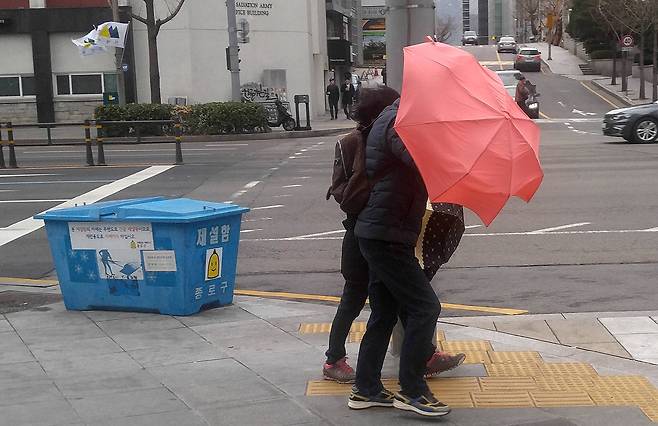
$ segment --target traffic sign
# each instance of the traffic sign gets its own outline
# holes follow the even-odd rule
[[[632,35],[624,35],[621,39],[621,43],[622,47],[624,47],[629,48],[634,46],[634,39]]]

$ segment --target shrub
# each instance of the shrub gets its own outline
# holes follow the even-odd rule
[[[603,59],[612,59],[615,53],[611,50],[596,50],[592,51],[589,55],[592,60]]]
[[[189,106],[179,106],[152,104],[129,104],[124,106],[112,105],[96,107],[95,118],[102,121],[134,121],[157,120],[179,120],[183,125],[183,129],[186,134],[219,134],[269,132],[266,110],[262,105],[255,103],[246,103],[232,102],[218,103],[197,104]],[[105,129],[105,136],[127,136],[135,133],[135,126],[127,125],[115,125]],[[171,134],[171,130],[167,126],[155,125],[140,125],[140,135],[154,135]]]

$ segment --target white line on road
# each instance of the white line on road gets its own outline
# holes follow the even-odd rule
[[[249,233],[258,231],[262,231],[264,229],[244,229],[246,230],[241,230],[240,233]]]
[[[308,176],[301,176],[297,177],[293,177],[292,179],[309,179],[312,177]]]
[[[4,175],[0,175],[0,178],[6,178],[23,177],[27,177],[46,176],[59,176],[56,174],[2,174]]]
[[[343,228],[343,230],[330,231],[326,232],[310,234],[293,237],[289,238],[296,239],[301,239],[308,238],[317,237],[335,234],[345,233],[346,232]]]
[[[532,120],[536,123],[541,124],[560,124],[569,122],[574,123],[600,123],[602,120],[602,118],[569,118],[567,119],[540,119]]]
[[[470,229],[482,227],[482,225],[469,225],[465,226],[465,229]]]
[[[256,210],[262,210],[278,208],[284,207],[284,205],[270,205],[272,206],[268,206],[254,207],[249,209],[253,211]]]
[[[243,188],[250,189],[254,187],[260,183],[262,181],[254,181],[247,183]]]
[[[272,218],[268,217],[263,217],[265,218],[247,219],[242,221],[243,223],[247,222],[251,222],[262,221],[272,220]]]
[[[244,143],[213,143],[211,144],[207,144],[204,146],[209,147],[215,147],[234,146],[247,146],[250,144]]]
[[[64,202],[69,200],[67,199],[22,199],[20,200],[0,200],[0,204],[25,203],[43,203]]]
[[[46,211],[59,208],[72,207],[82,203],[91,204],[158,175],[167,171],[176,166],[170,165],[164,166],[153,166],[123,178],[104,185],[47,210]],[[0,228],[0,247],[39,229],[44,226],[44,222],[30,217],[4,228]]]
[[[590,222],[583,222],[581,223],[577,223],[564,225],[560,226],[541,229],[529,232],[529,234],[536,234],[562,230],[577,227],[579,227],[591,224]]]
[[[30,181],[8,182],[0,182],[0,185],[5,185],[9,186],[14,185],[24,185],[47,184],[72,183],[105,183],[112,182],[112,180],[55,180],[51,181]]]
[[[271,197],[273,198],[279,198],[288,197],[292,197],[292,194],[285,194],[281,195],[275,195]]]
[[[298,184],[293,184],[291,185],[287,185],[281,187],[283,188],[291,188],[302,187],[302,185]]]

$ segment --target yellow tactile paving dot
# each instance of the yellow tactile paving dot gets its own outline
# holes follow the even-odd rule
[[[592,389],[587,391],[593,401],[598,405],[629,405],[652,404],[658,407],[658,392],[654,392],[641,390],[632,391],[622,390],[604,390]]]
[[[308,382],[307,386],[306,395],[311,396],[332,396],[349,395],[352,385],[346,384],[340,384],[332,381],[326,380],[313,380]]]
[[[436,391],[432,391],[439,400],[448,405],[452,408],[474,408],[474,404],[469,392],[455,391]]]
[[[654,422],[658,423],[658,405],[652,404],[641,404],[639,407],[649,419],[653,422]]]
[[[444,341],[440,343],[443,351],[452,352],[458,352],[481,351],[491,351],[493,350],[489,341]]]
[[[347,343],[358,343],[362,340],[365,333],[365,329],[366,323],[354,323],[348,335]],[[441,330],[437,330],[436,335],[436,343],[438,348],[441,344],[441,342],[445,341],[445,333]],[[363,324],[363,326],[357,326],[357,324]]]
[[[543,362],[541,357],[538,352],[524,351],[489,351],[488,355],[492,363],[538,363]]]
[[[472,392],[471,395],[473,399],[475,407],[480,408],[506,408],[529,407],[534,407],[533,402],[528,392],[509,391],[504,393],[498,392]]]
[[[536,376],[534,379],[539,390],[549,390],[553,391],[568,390],[587,390],[595,387],[594,377],[586,376],[567,376],[562,375],[558,376]]]
[[[592,378],[597,388],[624,389],[630,390],[645,389],[656,391],[656,389],[645,377],[637,376],[599,376]]]
[[[474,377],[466,377],[444,378],[434,378],[427,380],[428,385],[432,391],[437,393],[450,392],[462,392],[466,393],[481,390],[478,380]]]
[[[529,391],[538,389],[538,386],[533,377],[482,377],[478,379],[482,390],[491,392],[494,391],[505,392],[510,390],[519,391]]]
[[[494,377],[505,376],[511,376],[515,377],[522,376],[527,376],[532,377],[542,375],[539,365],[536,363],[518,363],[516,364],[485,364],[485,368],[487,372],[488,376]]]
[[[350,332],[348,335],[347,342],[350,343],[357,343],[361,342],[365,333],[366,332],[359,331],[357,332]]]
[[[466,357],[463,364],[483,364],[492,363],[489,357],[487,351],[466,351],[462,352],[466,355]],[[460,351],[447,351],[449,354],[454,355]]]
[[[438,330],[437,328],[436,333],[436,341],[438,342],[442,342],[446,341],[445,332],[442,330]]]
[[[331,323],[301,323],[299,329],[299,334],[303,334],[329,333],[331,329]]]
[[[539,366],[542,374],[547,376],[556,375],[583,376],[596,376],[598,374],[590,364],[580,363],[540,363]]]
[[[537,407],[555,407],[578,406],[591,406],[595,405],[589,395],[586,391],[530,391],[530,395]]]

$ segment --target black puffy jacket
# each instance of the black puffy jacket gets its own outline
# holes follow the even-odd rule
[[[365,208],[359,214],[355,231],[356,237],[387,241],[414,246],[418,238],[427,202],[427,191],[414,162],[403,143],[393,128],[400,100],[386,108],[374,123],[367,139],[366,150],[366,171],[370,180],[374,185]]]

